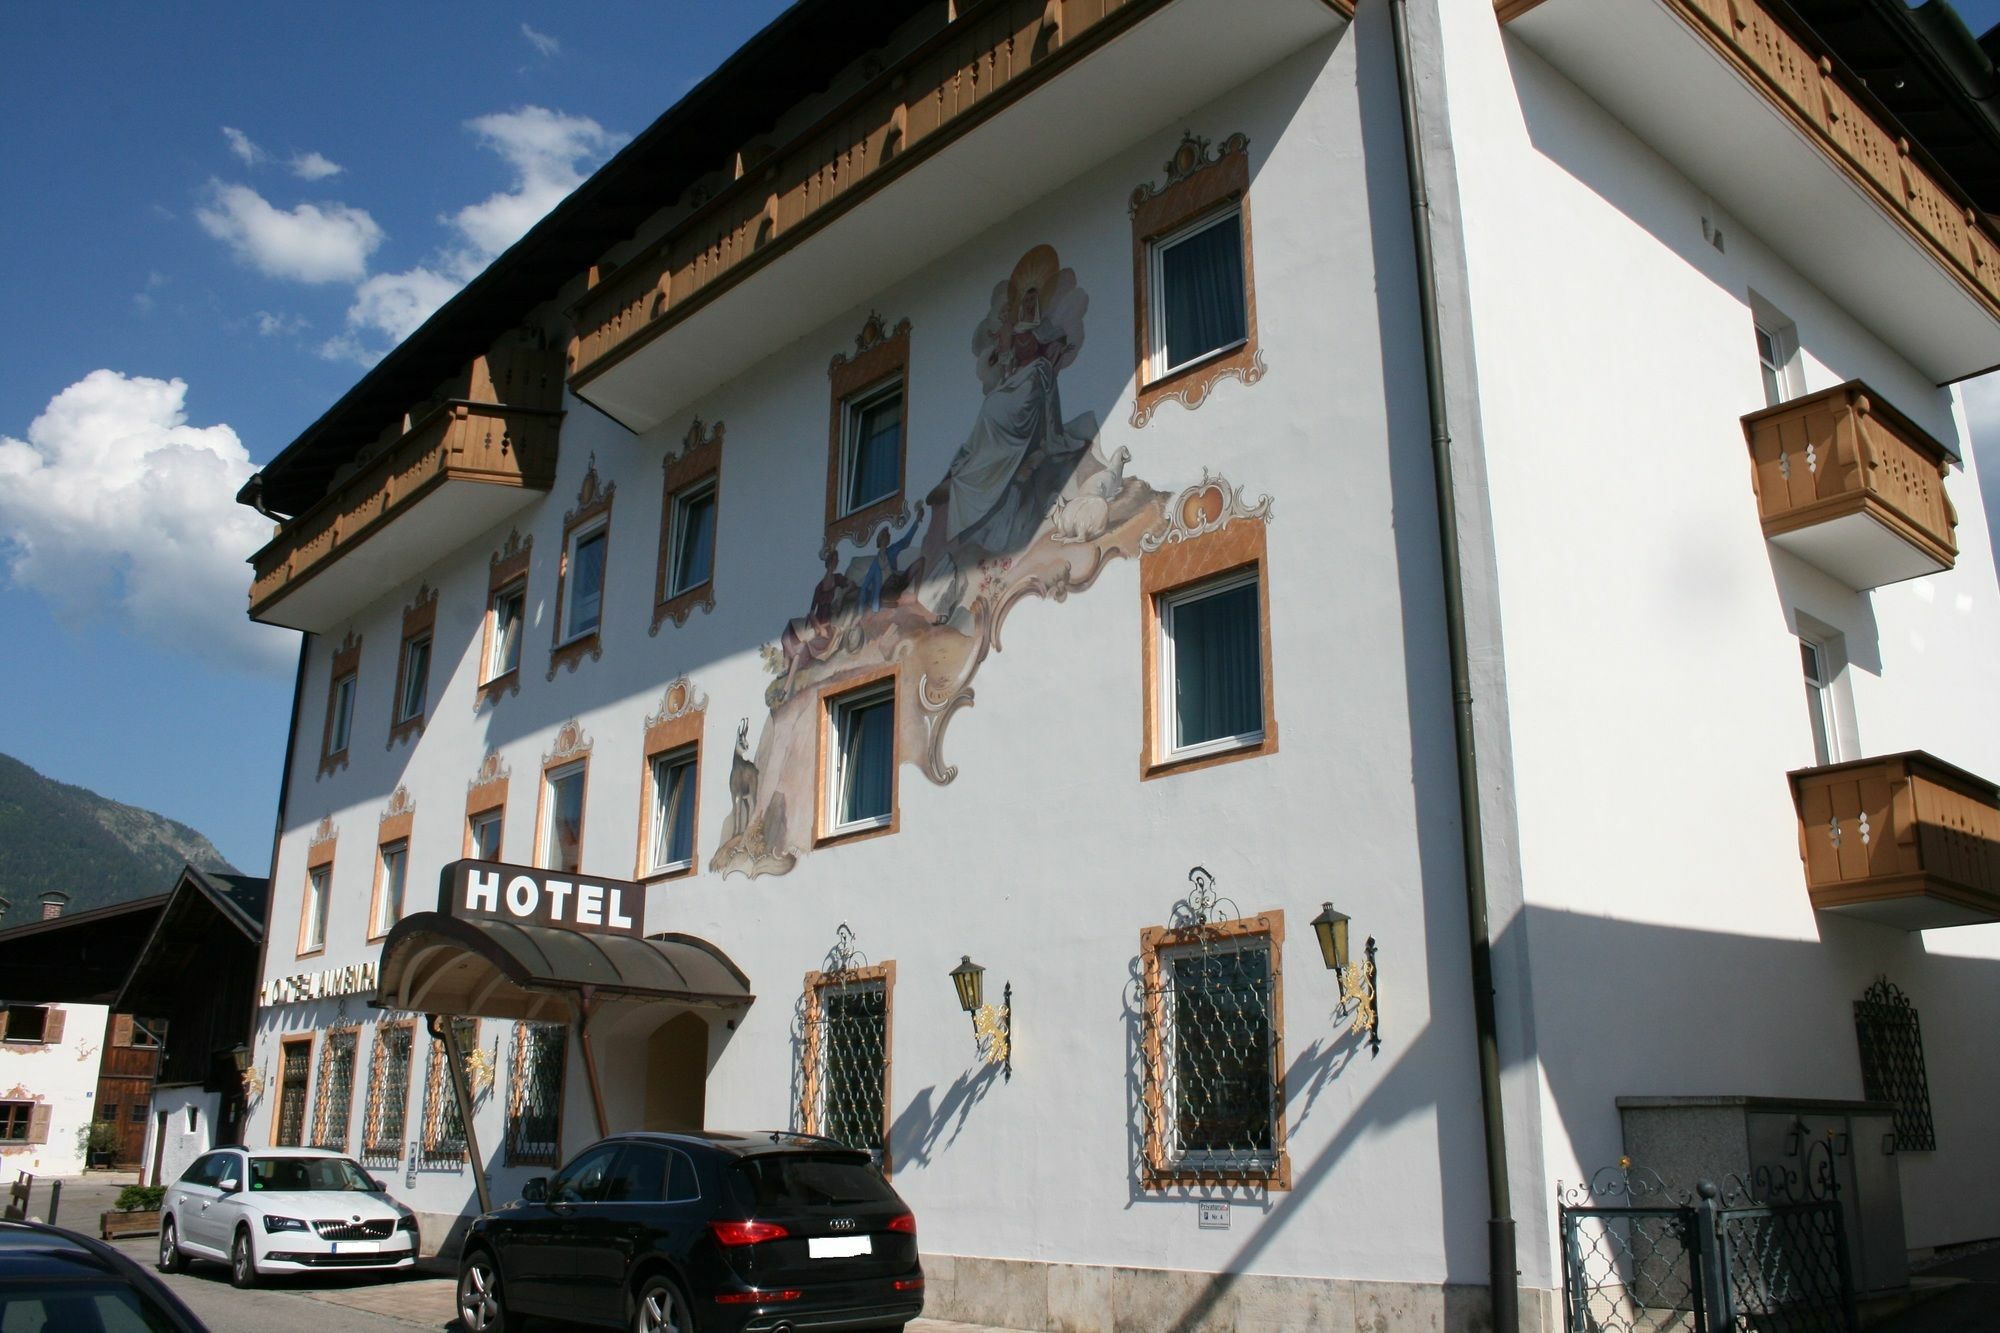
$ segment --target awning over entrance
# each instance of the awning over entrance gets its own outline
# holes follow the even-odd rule
[[[747,977],[714,945],[695,937],[671,933],[650,937],[585,933],[556,926],[422,912],[401,919],[382,944],[377,1005],[389,1009],[537,1021],[566,1021],[586,988],[599,1002],[622,998],[673,1002],[697,1008],[744,1008],[753,1001]]]

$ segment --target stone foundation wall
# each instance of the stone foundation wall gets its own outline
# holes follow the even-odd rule
[[[1491,1333],[1488,1294],[1484,1285],[1432,1285],[1063,1264],[925,1253],[926,1317],[1057,1333],[1222,1333],[1226,1331],[1324,1329],[1348,1333]],[[1560,1328],[1560,1305],[1554,1292],[1522,1290],[1520,1333],[1553,1333]]]

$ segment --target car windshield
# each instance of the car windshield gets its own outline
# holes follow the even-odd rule
[[[836,1206],[887,1201],[896,1197],[877,1168],[865,1157],[824,1154],[767,1154],[737,1160],[728,1176],[730,1189],[739,1205],[752,1212],[769,1210],[775,1206]]]
[[[106,1333],[172,1333],[180,1326],[162,1309],[142,1293],[113,1282],[67,1280],[43,1284],[29,1280],[0,1287],[0,1328],[12,1333],[16,1330],[72,1330],[99,1329]]]
[[[372,1182],[352,1161],[342,1158],[284,1157],[252,1157],[249,1188],[254,1191],[289,1192],[318,1191],[372,1191]]]

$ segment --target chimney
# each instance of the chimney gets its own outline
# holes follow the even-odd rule
[[[45,920],[56,918],[60,916],[69,899],[69,895],[58,891],[49,891],[40,895],[42,910],[41,917]]]

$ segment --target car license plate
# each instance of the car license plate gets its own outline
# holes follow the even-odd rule
[[[872,1253],[872,1244],[869,1235],[846,1237],[808,1237],[808,1251],[811,1258],[853,1257]]]
[[[331,1243],[331,1252],[337,1254],[345,1252],[350,1254],[365,1253],[379,1253],[381,1249],[381,1243],[377,1241],[351,1241]]]

